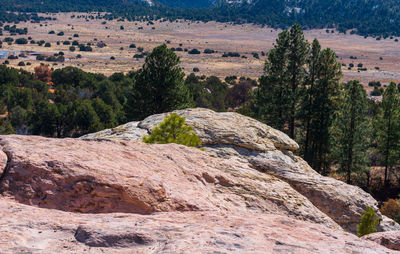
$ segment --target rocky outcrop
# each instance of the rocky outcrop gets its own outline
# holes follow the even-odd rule
[[[324,214],[303,196],[293,189],[290,185],[276,177],[256,171],[243,162],[210,157],[208,154],[198,149],[173,144],[163,145],[150,145],[133,141],[86,141],[75,139],[52,139],[30,136],[6,136],[0,138],[0,144],[10,157],[8,171],[0,185],[0,191],[6,196],[10,196],[21,203],[72,212],[97,213],[105,213],[118,212],[144,214],[152,214],[156,212],[187,211],[237,211],[245,214],[249,212],[270,213],[286,215],[291,217],[323,224],[331,228],[340,228],[334,221]]]
[[[147,215],[124,213],[91,214],[73,213],[56,210],[52,210],[19,204],[14,201],[2,198],[0,204],[0,249],[2,254],[28,253],[38,253],[42,254],[55,253],[65,254],[86,253],[109,253],[113,254],[152,253],[156,254],[171,253],[247,253],[251,254],[266,253],[302,253],[307,254],[330,253],[352,253],[375,254],[396,253],[374,242],[360,239],[352,234],[328,228],[322,225],[298,220],[279,215],[251,212],[244,214],[233,211],[205,211],[165,212]]]
[[[400,251],[400,232],[398,231],[390,231],[386,232],[380,232],[367,235],[362,237],[362,239],[373,241],[390,249]]]
[[[328,177],[322,176],[316,172],[303,160],[299,157],[294,155],[293,151],[299,146],[285,134],[255,120],[233,112],[217,113],[207,109],[198,108],[174,111],[179,115],[185,117],[187,124],[191,125],[202,141],[204,147],[209,154],[215,157],[238,160],[249,164],[253,168],[257,169],[269,176],[274,176],[289,184],[292,188],[305,197],[317,208],[332,219],[344,229],[356,233],[356,225],[360,222],[362,213],[366,206],[373,207],[381,218],[381,215],[377,207],[377,203],[370,195],[359,188]],[[138,123],[131,124],[131,128],[123,127],[125,131],[121,132],[119,128],[115,130],[109,130],[85,136],[81,139],[91,140],[106,139],[112,140],[126,138],[129,134],[132,139],[141,140],[141,134],[148,133],[169,114],[168,113],[151,116]],[[380,230],[400,230],[400,226],[386,217],[384,221],[380,226]]]
[[[320,175],[292,152],[299,146],[284,134],[252,119],[233,113],[218,113],[204,109],[189,109],[176,112],[185,117],[203,141],[204,149],[191,148],[175,144],[149,145],[140,141],[165,115],[152,116],[141,122],[134,122],[77,139],[55,139],[32,136],[0,136],[0,253],[6,253],[223,253],[395,253],[390,250],[371,241],[363,240],[345,231],[353,231],[366,204],[376,208],[376,201],[360,189]],[[384,216],[380,230],[396,230],[399,225]]]

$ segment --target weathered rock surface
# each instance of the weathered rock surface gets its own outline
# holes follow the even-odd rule
[[[359,188],[328,177],[322,176],[313,170],[304,160],[294,155],[292,151],[297,149],[298,145],[285,134],[255,120],[236,113],[219,113],[206,109],[197,108],[193,109],[179,110],[173,112],[186,118],[187,124],[191,125],[202,141],[203,145],[210,154],[216,157],[239,160],[246,163],[270,176],[274,176],[289,184],[294,189],[303,195],[317,208],[331,218],[343,228],[351,232],[356,233],[356,225],[360,222],[362,213],[366,206],[373,207],[381,218],[376,202],[370,195]],[[109,131],[91,134],[81,138],[89,140],[126,138],[129,133],[136,133],[131,138],[141,140],[140,134],[148,133],[169,114],[167,113],[150,116],[139,123],[135,123],[129,128],[124,127],[126,131]],[[384,231],[391,230],[400,230],[400,226],[386,217],[384,221],[380,226],[380,230]]]
[[[252,211],[263,213],[267,212],[288,215],[292,217],[320,223],[332,228],[340,227],[288,184],[273,176],[262,173],[250,168],[248,164],[242,162],[211,157],[201,150],[173,144],[163,145],[150,145],[133,141],[86,141],[75,139],[52,139],[30,136],[2,136],[0,140],[0,144],[9,157],[8,171],[0,185],[0,191],[22,203],[36,206],[73,212],[96,213],[123,212],[127,213],[150,214],[157,212],[182,211],[237,211],[245,213]]]
[[[294,150],[298,149],[298,144],[292,140],[285,134],[270,127],[251,118],[242,116],[231,112],[217,113],[211,110],[196,108],[176,111],[174,112],[186,118],[186,122],[193,127],[195,131],[201,139],[204,145],[233,145],[259,151],[281,149]],[[87,135],[81,138],[85,139],[108,138],[128,138],[141,140],[141,136],[145,135],[150,131],[168,115],[168,113],[150,116],[141,122],[134,122],[113,129]]]
[[[41,254],[56,253],[64,254],[81,253],[109,253],[113,254],[152,253],[156,254],[171,253],[283,253],[307,253],[311,254],[322,253],[349,253],[372,254],[397,253],[373,242],[360,239],[352,234],[327,228],[322,225],[292,219],[285,216],[249,212],[245,215],[234,211],[221,212],[213,211],[166,212],[147,215],[124,213],[91,214],[73,213],[24,205],[2,198],[0,204],[0,252],[4,254],[27,253]]]
[[[376,207],[376,201],[360,189],[319,175],[292,152],[299,146],[284,134],[254,120],[234,113],[218,113],[203,109],[176,111],[185,117],[202,139],[205,151],[174,144],[150,145],[137,141],[163,119],[165,115],[152,116],[141,122],[133,122],[116,128],[85,136],[81,139],[54,139],[32,136],[0,136],[0,253],[197,253],[395,253],[391,250],[371,241],[362,240],[349,233],[345,233],[343,229],[354,232],[365,205]],[[400,226],[384,216],[380,230],[395,230]]]
[[[390,249],[400,251],[400,231],[390,231],[386,232],[380,232],[367,235],[362,237],[362,239],[373,241],[386,247]]]

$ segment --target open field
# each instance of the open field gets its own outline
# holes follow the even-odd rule
[[[58,20],[44,22],[40,24],[20,23],[16,27],[28,27],[28,36],[14,36],[14,38],[29,37],[36,41],[43,40],[50,42],[52,46],[48,48],[34,44],[19,45],[3,43],[3,51],[18,54],[22,51],[30,51],[50,55],[61,51],[65,53],[66,62],[57,64],[53,68],[60,68],[64,66],[77,66],[87,71],[103,73],[109,75],[115,72],[126,72],[141,67],[145,58],[138,59],[132,57],[139,52],[137,48],[133,49],[128,47],[132,42],[138,47],[143,47],[145,52],[149,52],[155,46],[168,42],[169,47],[180,48],[190,50],[196,48],[202,52],[198,55],[192,55],[185,52],[176,52],[181,58],[181,65],[188,74],[196,67],[201,71],[197,74],[214,75],[223,78],[230,75],[242,76],[257,78],[262,74],[265,56],[260,55],[262,51],[267,52],[272,46],[277,36],[280,31],[253,25],[236,25],[211,22],[207,23],[181,22],[154,22],[154,25],[140,22],[112,21],[102,24],[103,20],[91,20],[87,21],[83,18],[71,18],[72,14],[79,15],[78,13],[53,14]],[[343,68],[344,76],[343,81],[357,79],[365,84],[374,80],[386,83],[391,81],[400,82],[400,42],[394,42],[396,38],[377,41],[373,38],[366,38],[356,35],[333,33],[328,33],[324,30],[312,30],[305,32],[307,39],[318,38],[324,48],[329,47],[337,52],[340,62],[347,65]],[[62,43],[67,40],[71,41],[76,40],[80,43],[93,43],[93,52],[79,52],[79,48],[74,52],[69,52],[69,46]],[[33,63],[22,68],[32,71],[39,63],[34,56],[10,60],[10,65],[16,67],[20,61]],[[242,57],[222,57],[223,52],[238,52]],[[357,72],[357,66],[360,62],[368,71]],[[108,45],[102,49],[95,45],[102,40]],[[212,54],[203,54],[204,49],[211,49],[217,52]],[[352,62],[356,67],[349,71],[346,66]],[[252,52],[258,52],[260,59],[253,58]],[[10,36],[5,31],[1,39]],[[56,35],[60,31],[64,32],[63,36]],[[75,58],[79,54],[83,55],[81,59]],[[74,38],[73,34],[78,34],[79,38]],[[358,59],[349,59],[353,55]],[[48,34],[53,30],[56,34]],[[121,24],[125,30],[120,30]],[[58,40],[61,45],[55,45]],[[109,59],[115,56],[115,60]],[[379,66],[379,70],[374,69]]]

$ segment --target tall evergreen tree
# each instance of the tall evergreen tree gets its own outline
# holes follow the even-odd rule
[[[318,70],[316,75],[316,79],[313,91],[313,100],[311,112],[310,129],[309,139],[310,145],[309,150],[308,163],[316,170],[325,174],[329,171],[329,158],[330,148],[329,144],[330,136],[329,129],[332,123],[334,110],[336,109],[336,103],[340,85],[339,86],[339,81],[342,76],[340,63],[336,62],[336,54],[329,48],[321,51],[318,63]]]
[[[192,106],[192,100],[188,90],[184,82],[184,73],[178,65],[180,61],[179,57],[164,44],[153,49],[153,50],[147,57],[141,70],[138,71],[134,92],[132,95],[130,103],[131,105],[131,118],[141,119],[149,115],[180,109]]]
[[[289,136],[294,139],[295,137],[295,124],[297,112],[297,107],[300,101],[300,95],[299,90],[300,86],[304,84],[306,75],[306,62],[309,55],[309,42],[305,39],[301,26],[297,24],[292,26],[289,32],[288,65],[288,73],[289,89],[288,87],[290,103],[289,108]]]
[[[289,110],[288,103],[288,91],[287,87],[288,77],[287,75],[288,63],[289,32],[285,30],[278,35],[274,48],[269,51],[268,54],[264,69],[264,74],[260,79],[260,86],[254,93],[254,109],[255,107],[257,117],[261,120],[266,122],[273,127],[282,131],[287,121],[287,114]]]
[[[303,150],[302,154],[306,161],[310,161],[310,155],[309,151],[311,128],[311,122],[313,114],[313,105],[315,98],[315,85],[317,77],[319,65],[319,61],[321,49],[321,45],[317,39],[314,39],[313,41],[311,50],[307,60],[308,70],[307,79],[304,86],[302,90],[302,99],[301,108],[299,113],[299,117],[302,121],[304,130],[303,134],[300,138],[300,142],[302,145]]]
[[[334,160],[339,166],[339,172],[345,172],[347,177],[347,183],[351,184],[351,172],[362,172],[366,169],[367,165],[368,148],[370,144],[371,124],[370,118],[367,113],[368,109],[368,101],[366,92],[358,81],[349,81],[346,85],[341,102],[335,116],[331,130],[332,140],[332,156]]]
[[[256,114],[259,118],[275,128],[282,130],[286,130],[291,138],[295,138],[296,119],[301,96],[300,89],[304,83],[306,75],[306,64],[309,51],[309,44],[305,38],[300,26],[295,24],[289,31],[284,31],[279,34],[274,48],[269,51],[267,60],[264,69],[264,74],[260,80],[260,87],[254,92],[254,105],[256,110]]]
[[[378,149],[379,153],[383,156],[383,163],[385,167],[385,177],[384,179],[385,187],[388,187],[390,180],[390,174],[393,169],[393,167],[399,160],[400,150],[400,98],[399,91],[396,86],[396,84],[392,82],[387,88],[384,93],[379,112],[376,117],[374,121],[374,128],[376,132],[377,138]]]

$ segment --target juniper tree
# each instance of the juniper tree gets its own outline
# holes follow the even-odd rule
[[[383,95],[383,99],[380,106],[379,111],[374,121],[374,127],[377,137],[377,147],[380,154],[384,157],[383,162],[384,167],[385,165],[385,175],[384,179],[385,187],[389,187],[388,186],[390,179],[390,174],[392,170],[394,165],[398,162],[399,158],[400,138],[400,98],[399,91],[396,86],[396,84],[392,82],[385,91]]]
[[[339,166],[339,172],[345,172],[347,176],[347,183],[351,183],[351,172],[362,172],[366,169],[368,160],[368,149],[370,144],[371,124],[370,118],[367,113],[368,109],[368,101],[366,92],[358,81],[349,81],[346,85],[339,107],[335,114],[335,118],[331,129],[332,139],[332,157]]]

